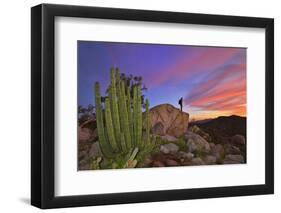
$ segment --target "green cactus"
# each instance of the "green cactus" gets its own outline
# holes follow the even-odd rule
[[[93,160],[90,164],[90,168],[94,170],[100,169],[100,164],[102,160],[102,158],[100,157],[96,158],[98,159]]]
[[[123,152],[126,152],[127,148],[126,146],[125,137],[123,132],[120,133],[121,148]]]
[[[121,84],[120,77],[120,73],[118,68],[116,68],[115,76],[116,84],[116,93],[118,101],[117,105],[118,105],[119,118],[120,124],[120,131],[123,131],[122,127],[122,123],[123,123],[121,115],[122,115],[122,108],[120,99],[121,95],[120,82]]]
[[[137,88],[137,110],[136,108],[137,112],[135,120],[136,119],[137,121],[137,136],[136,134],[137,142],[138,146],[142,147],[142,114],[141,97],[141,92],[140,85],[138,85]]]
[[[137,146],[138,145],[137,138],[137,129],[138,129],[137,127],[138,123],[136,117],[137,119],[137,88],[135,85],[133,88],[133,118],[134,118],[132,122],[133,124],[133,139],[134,137],[133,142],[134,146]]]
[[[137,164],[138,161],[135,159],[139,151],[138,147],[137,149],[136,147],[132,152],[128,159],[123,167],[124,168],[134,168]]]
[[[128,85],[128,87],[126,87],[127,103],[127,108],[128,116],[129,126],[131,137],[131,142],[133,146],[134,144],[133,139],[134,141],[133,132],[133,125],[132,118],[133,118],[131,106],[131,89]]]
[[[117,152],[118,150],[117,144],[115,139],[114,130],[112,122],[110,104],[109,98],[106,98],[105,103],[105,117],[107,133],[108,139],[112,148],[114,152]]]
[[[127,105],[127,98],[125,94],[125,85],[124,81],[121,81],[121,101],[122,111],[123,123],[123,131],[125,135],[125,138],[127,149],[130,150],[132,146],[131,143],[131,138],[129,122],[128,116]]]
[[[118,146],[119,149],[123,148],[121,146],[120,135],[121,131],[120,126],[119,113],[117,99],[116,85],[115,72],[113,67],[111,70],[111,87],[110,85],[111,100],[110,98],[112,116],[114,131],[116,142]]]
[[[145,104],[146,108],[145,117],[145,124],[146,136],[145,134],[146,140],[145,138],[146,143],[150,143],[150,124],[149,109],[149,101],[150,100],[146,99],[146,103]]]
[[[112,162],[113,168],[128,168],[135,167],[138,161],[135,159],[138,154],[144,150],[144,146],[150,142],[149,112],[149,102],[147,98],[146,101],[145,128],[146,132],[144,136],[142,132],[142,108],[141,97],[142,97],[140,85],[125,84],[124,79],[120,79],[120,74],[118,68],[112,68],[110,72],[110,84],[108,88],[108,96],[105,100],[104,109],[101,102],[100,87],[98,81],[95,85],[95,94],[96,116],[99,141],[100,146],[105,162]],[[146,144],[142,142],[146,140]],[[121,162],[125,162],[125,164],[119,163]]]
[[[100,90],[100,86],[98,82],[96,82],[95,87],[95,95],[96,113],[97,127],[99,139],[100,147],[102,152],[104,156],[108,157],[112,157],[112,155],[110,147],[106,139],[104,125],[103,117],[103,113],[101,101]]]

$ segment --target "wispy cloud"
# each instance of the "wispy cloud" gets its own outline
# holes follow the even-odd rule
[[[151,86],[159,85],[172,80],[176,81],[180,80],[185,79],[187,80],[195,75],[199,75],[199,74],[207,71],[208,70],[212,70],[217,68],[221,66],[227,61],[233,59],[241,50],[237,48],[214,48],[196,47],[192,47],[194,48],[188,51],[192,51],[185,59],[184,57],[180,58],[164,70],[162,70],[160,76],[158,71],[150,78],[150,82]]]
[[[220,67],[214,70],[210,70],[208,74],[203,77],[198,83],[198,87],[193,87],[187,94],[184,100],[185,105],[188,107],[199,109],[202,111],[214,111],[226,112],[230,114],[246,115],[246,67],[245,60],[232,60],[238,58],[236,54],[231,60],[231,58],[224,62],[224,64]],[[245,52],[241,52],[237,55],[244,55],[245,57]]]

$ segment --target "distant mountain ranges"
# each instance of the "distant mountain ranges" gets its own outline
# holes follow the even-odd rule
[[[207,119],[198,121],[190,122],[189,125],[190,126],[196,125],[197,126],[204,131],[211,135],[215,142],[216,141],[220,143],[226,143],[225,138],[233,136],[237,134],[242,135],[246,137],[246,122],[247,118],[235,115],[230,115],[232,116],[222,116],[212,119]]]

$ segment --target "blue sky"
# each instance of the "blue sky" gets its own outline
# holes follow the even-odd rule
[[[246,116],[246,49],[242,48],[230,48],[208,47],[180,45],[145,44],[129,43],[100,42],[88,41],[78,41],[78,99],[79,105],[87,106],[89,104],[94,104],[93,87],[96,81],[100,82],[101,86],[102,95],[105,95],[105,91],[110,81],[110,67],[118,67],[121,73],[130,74],[143,77],[143,82],[148,89],[144,94],[149,99],[151,107],[155,106],[159,104],[168,103],[178,107],[178,98],[184,97],[184,111],[189,112],[194,119],[213,117],[220,115],[227,115],[234,114]]]

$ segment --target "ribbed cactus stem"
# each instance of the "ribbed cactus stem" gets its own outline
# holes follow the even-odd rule
[[[123,131],[125,135],[125,138],[127,149],[130,150],[132,146],[131,143],[131,137],[129,123],[127,108],[126,98],[125,91],[125,85],[124,81],[121,81],[121,104],[122,108],[123,126]]]
[[[138,139],[140,144],[140,148],[143,144],[142,143],[142,112],[141,97],[141,89],[139,84],[138,89],[138,105],[139,113],[137,118],[139,123],[138,126],[139,139]]]
[[[123,152],[126,152],[127,150],[126,144],[125,137],[123,132],[120,133],[120,138],[121,148]]]
[[[115,73],[116,86],[116,90],[117,100],[119,101],[117,101],[119,116],[118,114],[120,125],[120,131],[123,132],[122,124],[123,124],[122,113],[121,98],[121,88],[120,73],[118,68],[116,68]]]
[[[117,144],[115,138],[113,126],[112,121],[111,115],[110,102],[109,98],[106,98],[105,103],[105,117],[107,133],[108,139],[111,146],[113,150],[113,151],[117,152],[118,150]]]
[[[138,145],[137,136],[137,129],[138,129],[137,125],[138,125],[137,121],[136,117],[137,119],[137,88],[135,85],[133,88],[133,117],[132,121],[133,125],[133,142],[134,146],[137,146]]]
[[[133,116],[132,117],[131,101],[131,90],[130,86],[128,86],[126,87],[127,101],[127,106],[128,118],[130,131],[131,137],[131,141],[132,145],[134,145],[132,141],[133,141],[133,124],[132,120]]]
[[[146,143],[149,143],[150,141],[150,123],[149,108],[149,103],[148,99],[146,99],[145,106],[146,106],[145,121],[146,137]]]
[[[120,135],[121,131],[120,126],[119,114],[117,98],[116,84],[115,73],[114,69],[112,67],[111,72],[111,88],[110,92],[111,96],[110,102],[111,106],[111,111],[112,115],[113,125],[116,142],[120,150],[121,146]]]
[[[141,148],[142,144],[142,114],[141,97],[141,92],[140,85],[138,85],[137,88],[137,118],[136,116],[137,124],[137,138],[138,144]]]
[[[103,118],[103,111],[101,102],[100,87],[99,83],[97,82],[96,81],[95,88],[95,99],[96,113],[97,127],[99,139],[99,144],[102,152],[105,157],[109,157],[109,159],[112,155],[112,153],[109,145],[106,140],[104,125]]]

